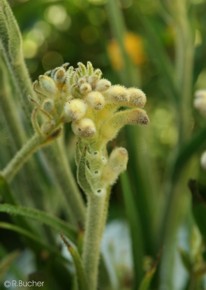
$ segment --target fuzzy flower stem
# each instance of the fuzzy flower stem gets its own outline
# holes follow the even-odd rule
[[[41,144],[45,142],[45,138],[37,134],[36,134],[32,136],[25,144],[16,154],[13,158],[6,166],[1,172],[5,179],[10,182],[21,168],[22,168],[24,164],[41,145]]]
[[[97,290],[98,274],[98,269],[100,254],[100,249],[102,236],[105,226],[108,209],[109,192],[101,195],[90,195],[88,199],[87,215],[86,224],[86,230],[84,239],[83,254],[83,264],[85,271],[88,283],[90,290]]]

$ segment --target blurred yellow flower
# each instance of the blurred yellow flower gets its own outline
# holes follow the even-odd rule
[[[134,64],[139,65],[140,65],[145,61],[145,57],[144,48],[142,37],[136,34],[131,32],[127,32],[124,38],[124,42],[125,48],[127,52]],[[123,61],[119,47],[117,41],[113,38],[108,44],[107,48],[109,57],[112,65],[115,70],[121,70],[123,67]]]

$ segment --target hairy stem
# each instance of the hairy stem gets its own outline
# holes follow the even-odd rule
[[[16,154],[13,158],[1,172],[4,177],[7,181],[11,181],[24,164],[39,147],[45,142],[45,138],[36,134],[31,138],[25,144]]]
[[[100,249],[102,236],[105,226],[108,208],[109,194],[103,194],[101,195],[95,195],[89,196],[88,202],[87,215],[85,235],[84,239],[83,252],[83,264],[85,271],[88,283],[90,290],[97,290],[98,274],[98,269],[100,254]]]

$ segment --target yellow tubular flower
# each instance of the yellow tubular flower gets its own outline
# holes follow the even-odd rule
[[[76,158],[79,175],[78,177],[79,183],[83,190],[87,189],[92,194],[99,194],[103,192],[117,180],[118,176],[126,167],[128,157],[125,148],[116,148],[108,158],[107,151],[107,143],[116,137],[120,129],[127,124],[147,124],[149,120],[147,115],[143,108],[146,102],[146,96],[139,88],[129,88],[119,85],[112,85],[109,80],[102,78],[102,73],[100,69],[94,69],[89,61],[86,66],[79,62],[77,68],[75,68],[66,64],[51,71],[47,72],[34,82],[34,89],[37,94],[37,100],[33,101],[35,105],[33,116],[33,123],[34,127],[40,134],[49,136],[65,123],[71,122],[72,129],[74,133],[78,138],[78,145],[76,151]]]

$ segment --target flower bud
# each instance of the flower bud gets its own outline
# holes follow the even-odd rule
[[[101,79],[96,83],[95,90],[100,91],[98,92],[104,91],[111,87],[111,82],[109,80],[105,79]]]
[[[81,84],[79,89],[81,94],[85,94],[84,95],[92,91],[92,88],[90,84],[86,82]]]
[[[127,89],[124,87],[120,85],[113,85],[105,92],[104,93],[104,97],[105,95],[106,102],[111,103],[116,103],[127,102],[128,100],[128,96]]]
[[[66,73],[64,68],[63,67],[59,67],[61,68],[58,68],[55,72],[53,77],[55,82],[58,84],[60,84],[64,83],[66,77]]]
[[[113,116],[105,122],[101,129],[101,135],[102,137],[106,143],[111,140],[114,139],[122,127],[126,125],[134,125],[138,124],[145,125],[149,122],[149,119],[146,112],[144,110],[137,108],[133,109],[130,109],[119,111],[113,114]]]
[[[86,97],[86,100],[89,105],[96,110],[100,110],[104,107],[105,103],[105,100],[103,96],[100,92],[94,91],[90,92]]]
[[[82,84],[87,82],[87,81],[86,77],[82,77],[78,79],[78,85],[81,86]]]
[[[88,81],[92,87],[93,89],[96,85],[96,84],[100,78],[96,75],[92,75],[88,77]]]
[[[79,136],[80,137],[87,138],[92,137],[94,136],[96,132],[96,128],[94,123],[91,119],[87,118],[84,118],[77,121],[73,122],[72,123],[72,129],[75,135]]]
[[[42,106],[43,110],[44,110],[49,113],[52,112],[53,108],[54,110],[54,101],[51,99],[47,99],[43,102]]]
[[[83,118],[85,114],[87,109],[87,105],[86,104],[83,100],[79,99],[74,99],[66,103],[64,107],[64,111],[65,117],[73,121],[79,120],[79,119]]]
[[[102,175],[102,180],[103,184],[112,185],[114,184],[118,177],[122,172],[126,170],[127,165],[128,161],[128,153],[126,149],[122,147],[118,147],[120,148],[115,148],[110,155],[107,165],[104,167]]]
[[[135,88],[130,88],[128,89],[127,90],[129,99],[129,103],[132,105],[142,108],[145,106],[146,100],[146,96],[142,90]]]
[[[55,95],[57,91],[57,88],[55,83],[53,79],[45,75],[40,75],[39,78],[39,85],[40,87],[43,91],[44,92],[48,95]]]

